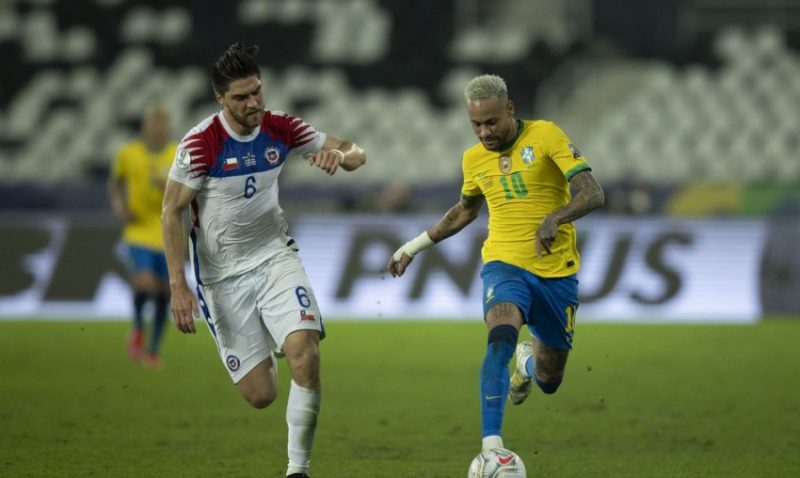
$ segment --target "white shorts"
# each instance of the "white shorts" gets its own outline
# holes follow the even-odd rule
[[[270,355],[273,350],[281,348],[287,336],[296,330],[316,330],[324,335],[324,329],[317,302],[304,269],[296,252],[289,250],[272,258],[251,271],[212,284],[198,286],[199,305],[211,333],[215,340],[220,356],[235,384],[251,370]]]

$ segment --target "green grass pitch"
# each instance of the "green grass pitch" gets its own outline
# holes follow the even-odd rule
[[[537,393],[521,406],[507,406],[504,431],[506,445],[523,457],[530,477],[800,477],[800,320],[774,320],[748,326],[579,324],[565,382],[554,396]],[[164,351],[165,369],[154,371],[127,360],[123,350],[128,325],[120,322],[0,322],[0,477],[283,477],[285,462],[285,403],[289,378],[284,361],[280,365],[280,399],[267,410],[250,409],[231,384],[206,329],[191,337],[168,330]],[[323,342],[323,405],[312,464],[313,478],[436,478],[463,477],[481,442],[477,376],[485,345],[484,325],[477,320],[466,322],[328,322],[329,337]]]

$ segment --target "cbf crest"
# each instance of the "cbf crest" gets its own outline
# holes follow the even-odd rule
[[[520,151],[520,155],[524,164],[528,167],[530,167],[535,159],[535,155],[534,150],[531,145],[526,146]]]
[[[273,165],[279,162],[281,153],[279,148],[272,146],[266,148],[264,155],[265,158],[269,164]]]
[[[504,174],[507,174],[512,168],[512,158],[509,156],[501,156],[499,159],[499,167],[500,171]]]

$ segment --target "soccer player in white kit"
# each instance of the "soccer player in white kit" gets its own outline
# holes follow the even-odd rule
[[[259,47],[236,43],[221,55],[212,69],[212,87],[222,110],[193,127],[181,141],[166,186],[162,218],[172,300],[172,312],[176,326],[182,333],[196,333],[194,319],[202,314],[215,341],[222,360],[241,394],[254,408],[265,408],[277,397],[275,350],[281,350],[286,357],[292,378],[286,413],[288,428],[288,478],[307,478],[314,433],[320,406],[319,342],[324,334],[319,308],[279,205],[277,179],[284,162],[302,158],[331,175],[341,168],[351,172],[366,163],[365,152],[356,144],[319,131],[301,119],[280,112],[265,110],[260,72],[254,56]],[[181,216],[186,209],[191,210],[190,257],[197,285],[197,296],[190,290],[184,275],[184,233]]]

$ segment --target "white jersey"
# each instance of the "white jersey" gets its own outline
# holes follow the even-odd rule
[[[208,284],[252,270],[292,243],[278,198],[278,176],[285,160],[296,156],[308,157],[321,149],[326,136],[301,119],[279,112],[266,111],[260,126],[247,136],[237,135],[227,123],[222,112],[210,116],[189,131],[179,145],[168,178],[199,191],[191,205],[192,230],[190,234],[190,256],[198,284]]]

